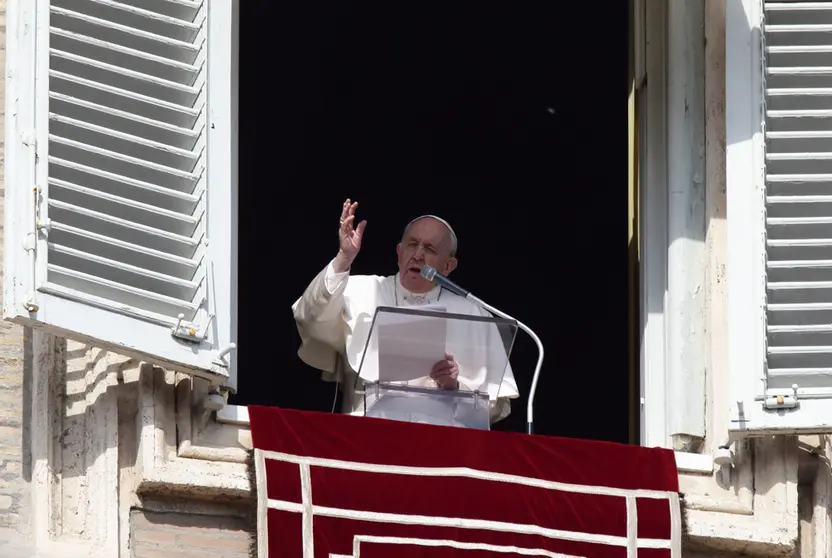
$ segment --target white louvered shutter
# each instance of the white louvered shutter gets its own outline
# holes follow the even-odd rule
[[[764,169],[764,210],[762,222],[765,251],[761,266],[765,279],[764,301],[765,341],[758,346],[764,353],[763,366],[753,380],[754,396],[744,402],[745,421],[740,429],[753,433],[782,432],[832,432],[832,2],[763,2],[762,7],[762,66],[760,70],[762,137],[759,160]],[[746,187],[729,183],[728,188]]]
[[[14,160],[13,184],[7,183],[7,205],[19,212],[10,219],[17,245],[9,245],[9,220],[7,212],[6,267],[6,315],[17,321],[50,328],[63,334],[225,382],[233,356],[234,244],[235,132],[232,128],[234,113],[231,10],[229,0],[32,0],[36,21],[32,128],[18,124],[14,140],[23,144]],[[24,66],[28,46],[23,39],[15,65]],[[25,179],[30,163],[35,167],[30,180]],[[26,91],[27,81],[20,77],[19,90]],[[27,160],[27,150],[34,150],[36,157]]]

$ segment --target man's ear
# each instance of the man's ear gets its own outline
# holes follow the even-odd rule
[[[397,256],[399,256],[400,258],[402,247],[402,243],[398,243],[396,247]]]
[[[445,265],[445,270],[443,274],[445,276],[447,276],[457,267],[458,263],[457,259],[454,257],[450,257],[447,261]]]

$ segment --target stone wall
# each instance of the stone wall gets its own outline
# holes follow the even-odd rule
[[[23,435],[24,347],[23,328],[4,322],[0,322],[0,533],[5,529],[21,530],[22,526],[20,519],[24,504],[24,497],[27,485],[23,477],[24,462]]]
[[[248,530],[248,522],[240,517],[175,513],[164,513],[134,510],[130,513],[132,549],[134,558],[248,558],[252,543],[252,536]]]

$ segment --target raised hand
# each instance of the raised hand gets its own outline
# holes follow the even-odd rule
[[[355,218],[355,212],[359,203],[347,199],[343,205],[340,219],[339,238],[339,253],[335,260],[336,272],[342,272],[348,270],[361,248],[361,244],[364,230],[366,226],[366,220],[361,222],[354,226]]]

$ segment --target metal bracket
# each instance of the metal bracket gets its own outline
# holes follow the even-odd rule
[[[198,326],[189,322],[184,322],[185,315],[180,313],[176,325],[172,328],[171,333],[173,336],[178,338],[196,343],[201,343],[204,339],[204,334],[200,332]]]
[[[792,409],[799,405],[798,396],[798,385],[794,384],[791,389],[770,389],[766,391],[766,395],[763,404],[766,410]]]
[[[196,343],[200,343],[208,338],[208,332],[211,322],[214,317],[213,313],[209,315],[204,328],[194,323],[184,321],[185,315],[181,313],[177,317],[177,324],[171,329],[171,334],[175,337],[188,341]]]
[[[171,330],[171,335],[177,338],[194,343],[201,343],[207,339],[209,326],[214,316],[213,314],[209,315],[208,321],[204,328],[201,328],[196,324],[184,321],[184,314],[179,313],[177,323]],[[225,358],[229,353],[237,348],[236,343],[232,342],[222,348],[217,354],[212,361],[215,365],[227,368],[229,364]]]

